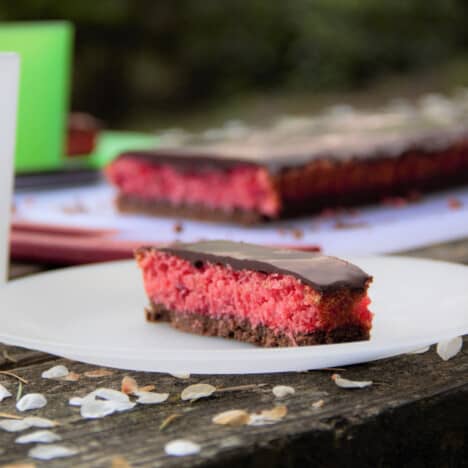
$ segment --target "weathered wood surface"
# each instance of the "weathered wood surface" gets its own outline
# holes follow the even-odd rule
[[[60,421],[61,425],[55,431],[63,437],[63,444],[79,449],[77,456],[46,463],[36,462],[37,466],[111,467],[115,457],[122,456],[131,466],[178,467],[283,467],[336,466],[382,467],[386,466],[439,467],[468,467],[468,340],[465,339],[464,350],[449,362],[442,361],[433,348],[427,353],[404,356],[346,368],[341,375],[354,380],[372,380],[376,383],[367,389],[349,390],[338,388],[330,378],[332,371],[245,376],[193,376],[188,380],[180,380],[168,375],[114,371],[110,376],[92,379],[83,377],[77,382],[50,381],[40,378],[41,372],[53,365],[64,363],[71,370],[81,373],[94,367],[64,360],[46,354],[0,345],[0,370],[10,370],[28,380],[22,392],[42,392],[48,397],[48,406],[31,413]],[[130,411],[93,421],[80,419],[79,409],[68,406],[68,397],[84,394],[100,386],[118,389],[123,375],[132,375],[141,384],[155,384],[158,391],[171,393],[170,399],[161,405],[139,406]],[[270,408],[279,403],[270,391],[277,383],[295,387],[296,394],[280,402],[288,407],[288,415],[275,425],[258,427],[245,426],[233,428],[214,425],[211,420],[215,414],[230,409],[260,410]],[[211,383],[219,388],[250,384],[267,384],[252,389],[218,393],[211,397],[191,404],[180,400],[180,393],[185,386],[199,382]],[[468,240],[408,253],[413,255],[468,263]],[[13,443],[18,434],[0,432],[0,464],[28,462],[27,452],[30,447]],[[174,458],[164,455],[164,443],[177,438],[188,438],[203,446],[200,454],[184,458]],[[18,383],[14,378],[0,374],[0,382],[16,393]],[[16,413],[14,398],[0,402],[0,412]],[[180,415],[163,432],[158,429],[163,420],[175,412]],[[323,408],[313,408],[312,402],[324,399]]]

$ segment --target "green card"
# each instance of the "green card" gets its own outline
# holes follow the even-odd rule
[[[17,52],[20,56],[20,81],[18,111],[16,155],[15,164],[17,173],[59,169],[63,166],[69,100],[71,56],[73,33],[73,26],[67,22],[46,22],[0,23],[0,51]]]

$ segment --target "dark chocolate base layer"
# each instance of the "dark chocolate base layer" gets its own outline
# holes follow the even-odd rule
[[[351,325],[327,331],[319,330],[309,334],[300,334],[293,336],[282,334],[277,335],[269,328],[262,326],[254,328],[246,321],[240,322],[234,318],[213,319],[199,314],[184,314],[169,310],[159,304],[152,304],[145,311],[147,320],[151,322],[168,322],[174,327],[180,330],[201,335],[229,338],[265,347],[282,347],[303,346],[369,340],[369,330],[357,325]]]
[[[202,205],[174,205],[167,202],[163,202],[152,200],[147,200],[122,194],[118,194],[116,204],[119,211],[125,213],[140,213],[159,216],[166,216],[178,218],[190,218],[205,221],[224,222],[237,223],[247,225],[253,225],[265,221],[267,218],[257,212],[240,210],[228,211],[210,208]]]
[[[321,197],[306,198],[298,200],[284,200],[282,211],[278,218],[284,220],[306,215],[314,215],[326,208],[335,209],[365,205],[382,202],[393,197],[401,197],[411,199],[416,195],[452,188],[468,184],[468,169],[454,176],[443,178],[426,185],[414,183],[412,188],[405,186],[385,192],[381,191],[368,191],[364,188],[359,192],[341,195],[331,194]],[[207,207],[202,205],[173,205],[167,202],[140,199],[140,198],[119,194],[116,200],[116,206],[121,213],[141,213],[156,216],[166,216],[176,218],[184,218],[214,222],[225,222],[250,226],[271,221],[275,219],[254,211],[235,210],[231,211]]]

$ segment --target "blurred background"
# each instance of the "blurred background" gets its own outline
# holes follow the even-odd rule
[[[308,113],[333,103],[344,102],[366,106],[376,105],[397,97],[415,97],[431,91],[448,92],[468,83],[468,2],[461,0],[289,0],[285,2],[254,0],[111,0],[68,2],[60,0],[16,0],[12,2],[0,2],[0,21],[67,19],[76,25],[71,109],[88,112],[101,119],[111,128],[149,130],[179,126],[194,129],[215,125],[225,120],[241,118],[249,122],[261,123],[280,113]]]

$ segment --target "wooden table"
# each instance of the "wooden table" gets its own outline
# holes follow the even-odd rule
[[[113,371],[110,375],[94,378],[83,377],[77,382],[42,380],[41,373],[54,365],[64,364],[71,370],[81,374],[95,367],[65,360],[43,353],[0,345],[0,371],[10,371],[27,380],[22,392],[42,392],[48,397],[48,406],[33,413],[61,422],[56,432],[62,436],[63,444],[77,448],[80,452],[72,458],[54,460],[46,466],[107,467],[147,466],[160,467],[325,467],[332,466],[347,467],[459,467],[468,466],[468,341],[465,337],[465,349],[450,361],[443,362],[433,349],[424,354],[407,355],[362,365],[349,366],[339,373],[352,380],[374,380],[374,386],[358,390],[345,390],[337,387],[330,378],[333,371],[329,370],[281,374],[246,376],[195,376],[185,381],[165,374]],[[67,405],[70,396],[81,395],[100,386],[119,389],[123,375],[132,375],[141,384],[155,384],[157,391],[171,393],[170,399],[161,405],[139,406],[130,411],[91,421],[81,419],[78,409]],[[274,425],[255,427],[250,426],[228,427],[212,424],[214,414],[231,409],[261,410],[271,408],[277,403],[270,389],[279,383],[295,387],[296,394],[280,402],[289,408],[286,417]],[[407,255],[468,263],[468,239],[404,253]],[[0,431],[0,463],[31,463],[26,454],[29,447],[13,443],[18,435]],[[246,386],[237,390],[215,393],[212,397],[189,404],[180,400],[180,393],[187,385],[201,382],[209,383],[219,388]],[[169,457],[164,454],[164,444],[176,438],[190,439],[201,445],[201,452],[197,455],[181,458]],[[19,381],[7,375],[0,375],[0,382],[16,392]],[[0,412],[15,413],[13,397],[0,403]],[[23,275],[31,271],[31,266],[12,265],[12,276]],[[179,415],[161,430],[161,425],[170,415]],[[313,403],[323,399],[323,407],[314,407]],[[33,271],[41,270],[41,266],[33,266]],[[38,467],[46,464],[36,461]]]

